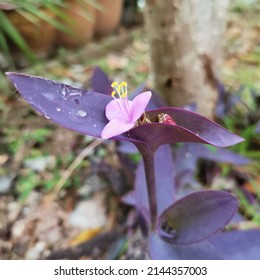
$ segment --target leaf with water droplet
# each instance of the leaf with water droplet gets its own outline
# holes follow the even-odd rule
[[[85,117],[89,114],[87,112],[83,110],[79,110],[77,113],[77,116],[81,117]]]
[[[97,93],[92,91],[88,91],[39,77],[22,74],[13,73],[9,73],[8,77],[14,82],[17,89],[20,93],[35,109],[46,117],[63,126],[91,136],[100,137],[102,130],[108,121],[105,115],[105,108],[108,102],[112,100],[112,97]],[[75,95],[77,98],[77,103],[75,100]]]

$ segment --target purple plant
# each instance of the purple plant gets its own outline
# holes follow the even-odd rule
[[[65,127],[91,136],[109,138],[131,142],[136,146],[143,158],[143,170],[146,180],[136,187],[133,201],[137,208],[144,218],[150,242],[150,253],[152,258],[175,258],[180,255],[184,258],[202,258],[217,259],[221,257],[207,239],[223,229],[235,213],[238,205],[236,198],[226,192],[214,191],[204,191],[191,194],[175,202],[173,179],[164,175],[167,182],[161,182],[156,179],[157,172],[164,168],[164,172],[174,172],[171,160],[166,156],[160,157],[160,151],[166,149],[168,144],[180,142],[190,142],[214,145],[220,147],[225,147],[242,142],[242,138],[228,131],[217,124],[198,114],[179,108],[165,107],[143,112],[150,98],[150,94],[137,95],[134,100],[129,102],[125,100],[124,91],[120,91],[121,97],[119,101],[108,95],[92,90],[88,91],[39,77],[15,73],[7,73],[9,78],[26,101],[35,109],[49,119]],[[119,116],[117,110],[126,113],[127,118],[122,120],[118,131],[114,125],[112,135],[107,135],[106,130],[111,122]],[[168,246],[169,250],[164,250]]]

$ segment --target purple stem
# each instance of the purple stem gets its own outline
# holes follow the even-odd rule
[[[148,196],[150,212],[150,216],[151,228],[152,232],[156,227],[157,215],[157,209],[156,190],[155,173],[154,156],[154,152],[149,152],[151,153],[146,153],[143,157],[145,173],[146,180],[147,186]]]

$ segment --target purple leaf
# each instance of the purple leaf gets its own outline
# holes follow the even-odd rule
[[[197,161],[202,158],[217,162],[223,162],[230,163],[238,165],[248,164],[250,161],[246,158],[235,153],[227,149],[209,146],[193,143],[184,143],[176,149],[176,154],[175,158],[176,166],[176,188],[181,188],[185,186],[189,185],[193,187],[199,187],[200,185],[198,181],[194,177],[194,172],[196,171]]]
[[[193,154],[193,156],[197,158],[197,159],[202,158],[217,162],[222,162],[239,165],[244,165],[249,163],[250,161],[249,159],[227,149],[215,147],[211,147],[194,143],[189,143],[187,147],[188,151],[189,152]]]
[[[123,142],[121,140],[117,148],[118,151],[125,154],[134,154],[138,153],[138,151],[136,147],[133,143],[129,142]]]
[[[255,133],[260,133],[260,122],[259,120],[256,126]]]
[[[158,216],[168,207],[172,204],[175,199],[175,186],[174,182],[175,172],[175,167],[173,161],[172,153],[171,149],[169,145],[162,145],[158,150],[155,156],[155,166],[156,190],[158,210]]]
[[[238,204],[237,199],[228,193],[221,191],[201,191],[190,194],[179,200],[163,212],[158,221],[158,231],[163,238],[177,245],[184,244],[189,244],[199,242],[208,238],[224,228],[232,218],[237,210]]]
[[[107,95],[111,95],[112,90],[113,90],[111,86],[112,81],[110,80],[106,74],[101,68],[97,67],[96,67],[94,71],[92,76],[91,85],[94,91],[97,92],[102,93]]]
[[[238,212],[233,216],[233,217],[230,222],[229,225],[233,227],[237,226],[238,223],[243,222],[247,219],[243,216],[243,215]]]
[[[155,170],[156,186],[156,190],[158,210],[158,216],[168,207],[173,203],[175,194],[174,181],[174,168],[171,150],[168,145],[162,145],[158,150],[155,155]],[[145,219],[149,225],[149,210],[147,189],[145,177],[143,161],[141,161],[138,166],[136,173],[135,186],[134,191],[127,195],[123,200],[128,204],[135,205],[138,211]]]
[[[42,78],[22,74],[8,73],[8,77],[12,81],[23,97],[33,108],[42,114],[47,118],[65,127],[81,133],[97,137],[101,137],[101,133],[108,121],[105,115],[105,108],[108,102],[112,100],[112,97],[94,92],[81,89]]]
[[[211,244],[213,244],[219,252],[223,255],[224,259],[241,260],[260,260],[260,229],[251,229],[253,230],[230,231],[219,234],[213,237],[209,240]]]
[[[239,165],[244,165],[249,163],[250,161],[249,159],[227,149],[215,147],[208,147],[204,145],[198,145],[194,143],[190,143],[192,152],[195,152],[195,154],[198,158],[202,158],[217,162],[222,162]]]
[[[198,159],[202,158],[217,162],[221,162],[239,165],[244,165],[249,163],[250,161],[249,159],[236,153],[224,148],[220,148],[216,147],[212,149],[212,148],[207,146],[196,143],[184,143],[181,147],[177,149],[176,156],[176,161],[178,164],[176,165],[177,173],[182,173],[183,171],[190,170],[194,171]],[[137,152],[136,148],[129,143],[122,142],[119,147],[119,151],[126,153],[135,153]]]
[[[185,143],[176,150],[176,164],[177,162],[176,169],[177,173],[181,173],[185,171],[193,171],[195,168],[198,160],[202,158],[217,162],[222,162],[234,164],[239,165],[248,164],[250,161],[246,158],[235,153],[229,150],[222,148],[214,147],[210,147],[203,145],[195,143]]]
[[[182,172],[177,174],[176,177],[176,181],[177,197],[178,199],[188,194],[192,193],[197,190],[199,190],[203,187],[202,186],[196,178],[195,179],[194,173],[197,170],[185,170]]]
[[[149,239],[150,255],[151,259],[162,260],[220,260],[224,258],[220,255],[217,251],[208,241],[201,242],[190,245],[176,245],[168,243],[160,238],[157,234],[151,234]]]
[[[243,90],[243,88],[242,86],[236,94],[233,94],[229,92],[227,92],[223,84],[221,84],[218,80],[217,82],[219,96],[216,107],[215,111],[215,115],[221,119],[224,119],[232,110],[239,102],[240,104],[242,100],[240,95]]]
[[[152,150],[156,150],[160,145],[181,142],[191,142],[209,144],[221,147],[227,147],[238,143],[244,140],[240,137],[230,132],[217,124],[198,114],[178,108],[162,108],[146,112],[152,121],[155,118],[161,113],[167,114],[175,120],[176,125],[171,125],[160,123],[144,124],[146,125],[139,126],[131,130],[130,137],[131,137],[129,141],[134,141],[138,140],[149,144],[149,145]]]

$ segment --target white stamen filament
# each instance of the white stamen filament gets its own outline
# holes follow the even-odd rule
[[[130,106],[128,98],[127,89],[127,83],[125,82],[120,83],[122,84],[118,84],[118,82],[114,82],[111,84],[111,88],[112,86],[114,90],[111,95],[112,95],[113,98],[117,100],[117,103],[122,113],[128,117],[129,117],[130,113]],[[116,94],[118,97],[117,99],[115,96]],[[119,97],[119,101],[118,99]]]

